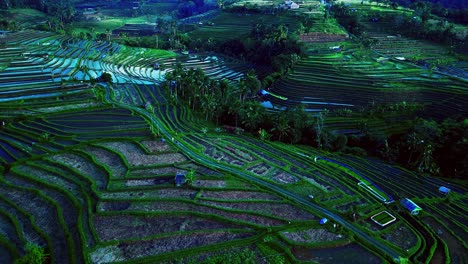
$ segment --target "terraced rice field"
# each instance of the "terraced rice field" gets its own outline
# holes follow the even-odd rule
[[[370,263],[380,263],[401,256],[418,263],[435,260],[463,262],[467,256],[454,249],[466,249],[465,220],[466,186],[450,185],[455,195],[449,204],[436,190],[443,181],[418,175],[374,160],[344,156],[335,156],[311,148],[261,141],[245,135],[235,135],[213,131],[201,133],[202,122],[183,106],[170,103],[150,69],[153,61],[162,61],[170,65],[175,59],[169,54],[154,57],[157,51],[134,49],[109,43],[85,42],[42,32],[20,32],[7,36],[7,46],[0,49],[0,59],[9,66],[0,73],[0,108],[4,122],[0,129],[0,233],[0,263],[10,263],[27,253],[27,245],[32,243],[44,249],[50,263],[150,263],[192,260],[198,262],[212,258],[248,252],[249,260],[260,263],[313,261],[339,263],[343,260],[358,262],[365,258]],[[411,217],[395,204],[386,205],[359,187],[357,178],[326,163],[314,162],[314,156],[327,157],[351,169],[397,200],[409,196],[428,213],[422,222]],[[243,70],[235,70],[235,64],[202,56],[182,59],[185,67],[203,67],[211,71],[211,78],[227,78],[225,72],[230,71],[233,83]],[[84,71],[82,65],[88,65],[87,76],[104,69],[112,74],[115,82],[111,84],[99,83],[97,87],[80,82],[77,74]],[[373,226],[369,219],[373,215],[386,209],[397,217],[396,222],[383,229]],[[174,178],[177,173],[194,174],[193,182],[177,187]],[[153,113],[145,109],[147,102],[155,106]],[[330,222],[320,226],[319,220],[326,216]],[[444,236],[440,236],[432,227],[443,230]],[[48,51],[49,57],[34,56]],[[411,238],[403,242],[401,237]]]
[[[288,98],[287,100],[281,100],[272,96],[267,96],[267,100],[279,107],[293,107],[299,104],[305,104],[307,111],[314,112],[322,111],[326,109],[330,110],[349,109],[356,112],[369,105],[409,103],[417,103],[424,106],[424,111],[437,118],[444,118],[456,116],[466,116],[468,112],[465,102],[468,98],[467,88],[468,80],[457,76],[439,71],[434,71],[396,60],[380,59],[378,55],[364,51],[350,42],[344,42],[334,43],[311,43],[308,58],[301,61],[286,76],[275,83],[271,88],[271,93]],[[328,125],[335,130],[342,130],[357,129],[357,120],[353,120],[351,114],[351,118],[342,118],[330,119]],[[382,130],[391,129],[378,124],[371,124]]]
[[[292,32],[297,29],[299,21],[297,17],[293,14],[284,16],[249,14],[221,13],[208,21],[213,24],[208,23],[205,21],[200,25],[197,24],[197,29],[189,33],[192,39],[197,39],[206,40],[210,38],[214,40],[226,40],[226,35],[230,39],[240,38],[241,37],[250,34],[250,33],[256,24],[271,25],[269,26],[283,24],[288,26],[289,30]]]

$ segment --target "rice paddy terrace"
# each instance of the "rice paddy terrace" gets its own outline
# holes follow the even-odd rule
[[[334,40],[327,36],[308,41],[309,55],[295,66],[290,73],[272,86],[270,92],[281,97],[267,97],[274,105],[287,107],[299,104],[306,104],[308,111],[315,112],[327,110],[349,109],[355,112],[371,103],[378,105],[382,104],[415,103],[425,106],[422,115],[441,119],[458,115],[467,116],[468,108],[464,102],[468,99],[467,91],[468,83],[466,62],[450,54],[448,48],[426,41],[413,39],[389,33],[392,23],[371,20],[384,12],[411,12],[401,8],[397,10],[387,7],[360,3],[362,1],[345,1],[354,11],[361,13],[364,24],[368,36],[375,42],[370,49],[362,47],[351,40]],[[346,118],[332,117],[326,124],[335,131],[356,131],[358,121],[351,116]],[[394,131],[399,129],[383,124],[376,124],[371,125],[381,131]]]
[[[345,42],[337,43],[333,43],[311,45],[308,58],[302,61],[294,67],[292,72],[272,87],[274,93],[289,98],[286,101],[271,99],[280,105],[293,105],[299,103],[307,104],[309,108],[317,110],[343,108],[356,108],[372,102],[381,104],[403,102],[417,102],[425,105],[427,111],[435,114],[439,113],[448,116],[459,113],[465,116],[468,110],[464,101],[468,98],[466,89],[468,81],[464,78],[422,68],[408,63],[400,62],[395,59],[377,56],[367,53],[351,43]],[[399,44],[400,49],[417,48],[409,43]]]
[[[53,263],[159,263],[225,261],[241,256],[242,262],[269,263],[314,261],[321,263],[382,263],[407,258],[412,262],[467,263],[466,246],[466,186],[422,176],[375,160],[345,156],[336,156],[309,148],[261,141],[248,136],[229,134],[219,129],[201,132],[202,123],[186,108],[171,103],[159,83],[174,61],[180,60],[185,67],[203,67],[214,78],[229,78],[234,82],[248,67],[229,61],[220,61],[218,56],[179,57],[174,54],[146,49],[134,49],[112,43],[84,41],[42,32],[30,31],[8,34],[0,51],[0,107],[2,116],[0,132],[0,162],[3,173],[0,182],[0,263],[10,263],[28,253],[29,244],[34,244],[45,250],[47,260]],[[398,203],[404,197],[414,200],[423,210],[419,217],[411,216]],[[105,71],[112,75],[114,83],[92,85],[88,80],[101,75]],[[184,174],[189,182],[177,188],[174,178],[175,174]],[[437,191],[442,184],[451,188],[450,200]],[[396,219],[390,224],[385,214],[371,218],[385,210]],[[155,61],[165,65],[161,72],[152,68]],[[322,225],[318,222],[324,218],[329,220]]]

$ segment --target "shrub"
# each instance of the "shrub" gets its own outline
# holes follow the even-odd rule
[[[364,157],[367,156],[367,152],[363,148],[357,147],[344,147],[342,151],[347,154],[351,154],[352,155]]]
[[[18,264],[40,264],[45,263],[47,258],[47,254],[45,254],[45,250],[37,245],[32,243],[28,243],[25,248],[26,250],[26,254],[22,257],[18,259],[13,263]]]

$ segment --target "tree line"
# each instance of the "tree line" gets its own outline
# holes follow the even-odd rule
[[[19,8],[31,8],[39,10],[56,18],[63,23],[68,23],[72,21],[75,14],[74,2],[71,0],[56,0],[52,1],[40,0],[0,0],[0,9]]]
[[[440,16],[433,16],[431,13],[431,6],[425,2],[418,1],[409,6],[414,9],[412,13],[378,13],[371,16],[358,12],[342,2],[332,5],[329,11],[347,31],[361,38],[364,44],[372,44],[371,40],[366,38],[364,21],[367,20],[374,22],[388,22],[392,24],[392,27],[388,29],[391,33],[398,34],[421,39],[425,39],[448,45],[452,47],[459,47],[463,48],[466,42],[466,36],[463,38],[457,34],[453,23],[449,22],[447,14]],[[398,6],[392,5],[395,9]],[[466,13],[466,18],[468,18],[468,13]]]
[[[326,120],[329,115],[351,115],[352,111],[339,110],[331,112],[327,110],[313,115],[306,112],[303,105],[275,112],[267,111],[259,102],[257,95],[261,85],[253,70],[246,74],[236,86],[224,80],[214,80],[207,77],[201,69],[183,68],[181,64],[177,64],[172,72],[167,73],[163,86],[167,94],[174,104],[181,102],[205,119],[216,123],[240,128],[258,137],[262,140],[277,140],[293,144],[305,144],[325,150],[333,151],[362,156],[374,156],[393,163],[424,173],[446,177],[461,178],[468,174],[468,119],[447,119],[439,122],[418,118],[412,122],[406,131],[391,135],[387,135],[368,129],[364,126],[360,128],[360,133],[351,135],[335,134],[326,127]],[[398,111],[403,115],[410,115],[421,108],[416,105],[403,103],[385,107],[379,106],[363,109],[362,116],[368,115],[372,118],[386,113]]]

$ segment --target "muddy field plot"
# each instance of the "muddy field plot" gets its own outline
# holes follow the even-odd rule
[[[263,163],[257,164],[255,165],[247,168],[246,170],[251,172],[259,176],[261,176],[265,177],[273,171],[275,169],[272,166],[262,162]]]
[[[273,195],[267,193],[247,191],[203,191],[203,192],[200,196],[200,198],[218,199],[223,200],[244,200],[242,199],[251,200],[281,200],[281,199]]]
[[[83,150],[95,157],[95,159],[103,164],[107,165],[107,166],[111,173],[111,178],[122,178],[126,176],[127,170],[126,166],[120,157],[116,154],[108,150],[98,147],[90,146],[86,146]]]
[[[174,175],[177,173],[184,173],[184,175],[187,171],[186,170],[182,170],[171,166],[166,166],[168,167],[151,168],[139,169],[132,169],[128,176],[131,178],[135,178],[151,176],[162,175]]]
[[[231,212],[224,210],[221,208],[216,208],[190,203],[180,201],[176,202],[172,201],[138,202],[120,201],[100,201],[97,206],[97,210],[104,212],[118,211],[125,212],[151,212],[155,213],[174,212],[195,212],[215,215],[229,219],[234,221],[238,220],[263,226],[274,226],[283,225],[285,221],[283,221],[265,216],[252,215],[247,212]]]
[[[214,147],[207,147],[205,150],[205,154],[212,158],[221,162],[224,162],[233,165],[239,166],[243,166],[247,163],[246,162],[237,158]]]
[[[99,167],[90,161],[80,156],[75,154],[66,153],[64,154],[60,154],[48,157],[49,159],[55,162],[60,163],[66,166],[77,170],[80,174],[85,176],[95,181],[96,184],[100,190],[104,189],[108,181],[108,177],[107,173],[103,168]]]
[[[306,229],[308,230],[288,231],[284,231],[280,233],[289,240],[294,242],[303,243],[312,243],[329,242],[344,239],[343,235],[332,233],[325,229]]]
[[[188,215],[182,216],[170,216],[164,215],[156,216],[134,215],[121,215],[109,216],[101,215],[93,217],[93,223],[99,238],[103,241],[120,240],[124,240],[132,238],[141,238],[154,235],[168,233],[186,231],[208,230],[221,229],[239,229],[243,226],[215,221],[208,219]]]
[[[222,180],[196,180],[193,185],[193,186],[197,187],[216,188],[225,188],[226,186],[226,181]]]
[[[127,260],[127,261],[138,258],[166,253],[184,249],[198,247],[211,244],[215,244],[231,240],[246,238],[254,235],[249,233],[232,233],[224,231],[213,232],[209,232],[186,234],[177,234],[172,236],[144,241],[133,242],[121,242],[116,245],[105,246],[92,252],[91,253],[91,259],[93,263],[102,263],[123,260]]]
[[[162,189],[140,190],[131,191],[111,192],[102,193],[101,196],[104,199],[139,199],[160,198],[176,198],[189,199],[189,200],[193,199],[198,191],[189,189],[177,189],[166,188]]]
[[[420,219],[439,236],[445,243],[446,241],[451,257],[452,263],[468,263],[468,253],[462,242],[460,240],[453,236],[453,234],[449,232],[445,226],[431,217],[425,217]]]
[[[157,165],[172,164],[187,161],[187,158],[183,155],[179,153],[169,153],[153,155],[149,155],[144,152],[138,145],[132,142],[107,142],[98,144],[118,152],[120,152],[127,160],[131,167],[140,166]]]
[[[355,264],[359,264],[363,263],[370,264],[379,264],[384,263],[382,259],[371,252],[365,248],[355,243],[351,243],[336,247],[324,248],[316,248],[300,246],[295,246],[291,248],[291,252],[296,259],[304,261],[314,261],[315,263],[328,264],[344,263]]]
[[[366,201],[362,198],[360,198],[355,201],[340,205],[336,205],[335,208],[339,211],[344,212],[349,210],[353,208],[354,207],[359,206],[363,206],[367,205]]]
[[[260,213],[269,215],[289,220],[312,220],[316,218],[315,216],[308,212],[299,209],[289,204],[279,203],[252,202],[226,202],[204,201],[199,201],[205,204],[219,207],[237,210],[254,213]]]
[[[415,245],[417,241],[417,237],[412,230],[402,223],[398,223],[398,226],[393,228],[393,229],[381,235],[381,237],[389,242],[394,245],[404,250],[407,250],[411,248]]]
[[[175,150],[168,144],[160,140],[145,140],[140,142],[148,151],[148,152],[153,153],[168,152],[172,152]]]
[[[299,181],[299,178],[295,176],[283,171],[277,170],[271,177],[271,179],[278,183],[283,184],[290,184]]]
[[[235,158],[239,160],[243,160],[247,162],[252,162],[256,160],[257,158],[252,156],[252,155],[245,151],[240,149],[236,148],[233,146],[225,145],[227,146],[222,147],[222,149],[231,155]]]
[[[45,182],[48,182],[67,190],[73,194],[77,198],[82,196],[80,186],[64,177],[57,174],[24,164],[21,165],[17,166],[13,169],[22,174],[28,175],[38,179]]]
[[[66,241],[66,236],[59,221],[50,221],[50,219],[57,219],[58,213],[56,208],[50,204],[47,200],[28,191],[22,190],[9,189],[4,185],[0,183],[0,187],[2,190],[2,195],[5,195],[10,201],[30,215],[36,226],[40,229],[42,233],[48,236],[51,240],[50,248],[55,257],[62,260],[68,260],[69,258],[70,249]]]

